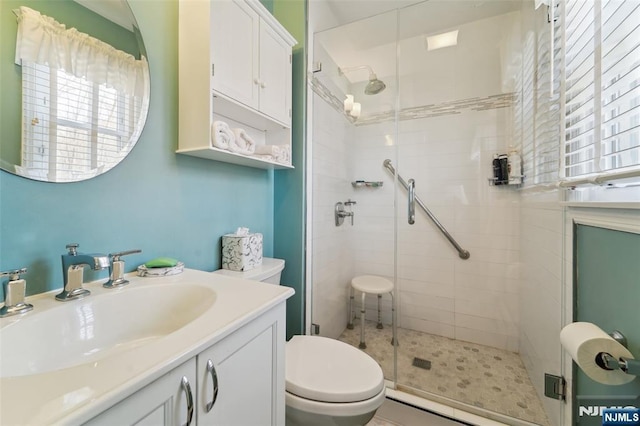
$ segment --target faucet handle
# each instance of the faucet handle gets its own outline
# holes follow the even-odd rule
[[[123,256],[143,252],[139,249],[134,249],[130,250],[108,254],[111,261],[109,266],[110,276],[109,280],[103,284],[103,287],[108,288],[117,288],[125,285],[130,282],[124,278],[124,266],[125,262],[119,258]]]
[[[20,275],[24,274],[28,271],[26,267],[24,268],[0,272],[0,277],[9,276],[11,281],[17,280],[20,279]]]
[[[77,255],[77,249],[79,246],[79,244],[77,243],[70,243],[65,246],[68,250],[68,254],[73,256]]]
[[[123,256],[133,254],[140,253],[143,251],[140,249],[131,249],[133,250],[129,250],[120,252],[112,253],[108,255],[112,260],[112,262],[115,261],[119,261],[121,256]]]

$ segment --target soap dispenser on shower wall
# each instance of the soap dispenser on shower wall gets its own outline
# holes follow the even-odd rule
[[[508,158],[508,185],[518,185],[522,183],[522,165],[521,158],[517,150],[512,148],[509,153]]]
[[[493,170],[493,184],[496,185],[502,185],[504,180],[505,180],[505,176],[503,176],[501,164],[501,162],[498,154],[495,154],[494,157],[492,164]]]

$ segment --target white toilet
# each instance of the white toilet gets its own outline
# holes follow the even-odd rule
[[[379,365],[370,356],[358,349],[340,341],[318,336],[294,336],[286,345],[286,426],[324,426],[328,425],[349,426],[365,425],[374,415],[385,399],[385,387],[383,373]],[[246,272],[219,270],[214,272],[234,277],[260,281],[275,284],[280,284],[281,273],[284,268],[284,259],[263,258],[262,266]]]

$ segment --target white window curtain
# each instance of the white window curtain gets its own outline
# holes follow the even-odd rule
[[[104,84],[126,94],[140,97],[144,95],[145,84],[148,80],[146,58],[136,60],[133,56],[87,34],[79,32],[74,28],[67,28],[53,19],[25,6],[22,6],[14,11],[18,22],[15,63],[22,66],[23,61],[47,66],[53,69],[61,69],[75,76],[97,84]]]

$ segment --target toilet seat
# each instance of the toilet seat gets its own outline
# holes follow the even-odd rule
[[[293,399],[309,400],[310,405],[314,402],[325,403],[344,403],[334,405],[347,405],[359,402],[368,403],[368,400],[384,397],[384,378],[380,366],[367,354],[341,341],[318,336],[294,336],[286,345],[286,385],[287,399]]]

